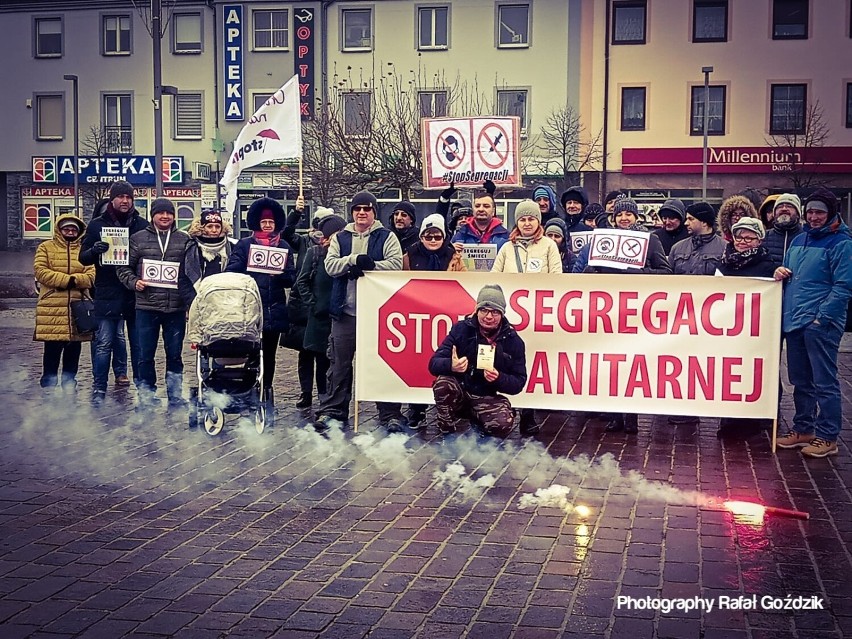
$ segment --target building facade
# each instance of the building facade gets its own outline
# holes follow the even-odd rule
[[[507,191],[509,201],[528,195],[533,184],[543,180],[559,189],[574,181],[583,182],[594,199],[617,187],[652,205],[674,195],[691,202],[705,195],[712,203],[747,187],[767,192],[797,189],[804,193],[819,181],[832,185],[848,207],[852,159],[852,0],[749,0],[454,0],[431,2],[404,0],[313,2],[190,0],[163,3],[161,20],[162,100],[154,104],[152,15],[149,3],[124,0],[0,0],[0,35],[11,53],[2,68],[5,153],[0,158],[0,248],[26,248],[51,235],[54,217],[75,207],[75,173],[84,217],[114,179],[127,179],[138,188],[137,206],[144,212],[154,192],[156,172],[162,172],[164,193],[178,201],[180,225],[186,225],[202,206],[217,206],[222,194],[216,184],[245,120],[295,73],[299,76],[304,120],[313,119],[325,105],[333,105],[346,135],[360,141],[365,118],[380,111],[391,94],[405,93],[417,102],[406,123],[416,130],[421,116],[517,115],[521,123],[524,188]],[[237,227],[251,199],[268,194],[290,206],[300,192],[325,204],[328,198],[313,175],[290,162],[252,168],[239,177]],[[566,108],[576,129],[571,162],[561,161],[553,145],[552,116]],[[438,194],[412,186],[384,191],[384,199],[406,196],[428,202]],[[162,114],[163,165],[155,166],[155,108]],[[704,152],[705,81],[707,88],[707,156]],[[74,166],[74,132],[79,140],[79,164]],[[74,86],[80,122],[74,125]],[[386,156],[399,160],[400,150],[388,149]]]

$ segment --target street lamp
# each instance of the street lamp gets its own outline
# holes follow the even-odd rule
[[[708,136],[709,114],[709,75],[715,69],[711,66],[705,66],[701,68],[704,75],[704,99],[703,122],[703,146],[702,169],[702,200],[706,202],[707,196],[707,176],[708,154]]]
[[[79,106],[78,83],[78,76],[74,74],[64,74],[64,80],[72,82],[73,121],[74,170],[73,178],[74,182],[75,214],[82,217],[80,210],[79,180],[78,176],[79,166]]]

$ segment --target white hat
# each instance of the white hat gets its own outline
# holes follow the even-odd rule
[[[420,237],[428,230],[439,230],[442,235],[446,236],[446,234],[443,216],[436,213],[428,216],[423,220],[420,231]]]
[[[329,215],[333,215],[334,213],[333,209],[319,206],[315,209],[312,221],[312,227],[316,229],[318,225],[319,220]]]

